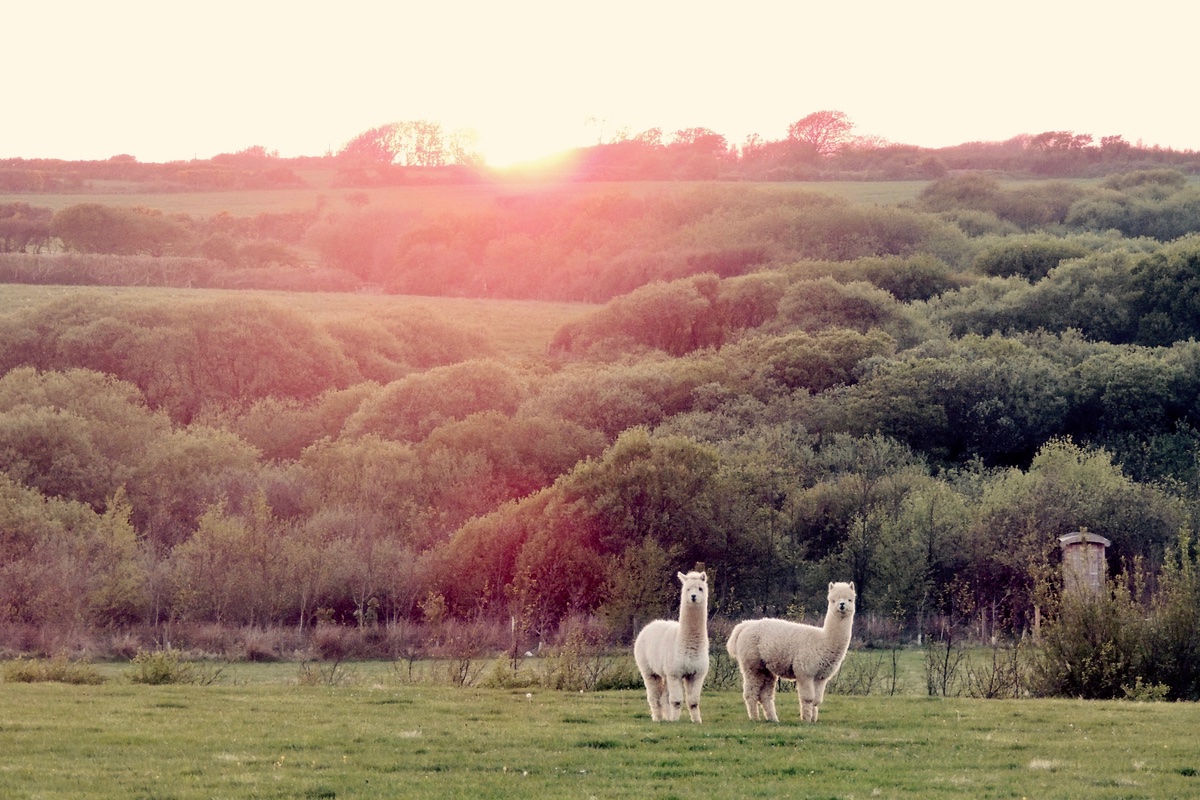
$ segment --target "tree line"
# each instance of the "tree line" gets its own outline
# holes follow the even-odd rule
[[[1129,142],[1116,132],[1100,135],[1061,130],[1019,134],[1000,142],[968,142],[951,147],[926,148],[857,133],[855,124],[844,112],[822,109],[791,122],[784,137],[775,141],[756,133],[737,144],[711,128],[697,127],[668,131],[656,127],[640,132],[598,129],[596,144],[569,150],[566,169],[573,180],[628,181],[685,180],[789,181],[840,180],[929,180],[965,170],[1045,177],[1094,177],[1140,169],[1171,168],[1193,173],[1200,169],[1200,153]],[[425,183],[474,183],[496,175],[478,151],[478,133],[468,127],[449,131],[434,120],[403,120],[381,124],[358,133],[333,153],[281,159],[277,152],[259,145],[205,159],[164,163],[142,163],[127,153],[101,161],[0,158],[0,191],[23,193],[58,192],[86,189],[96,181],[134,183],[149,191],[204,191],[304,186],[303,171],[316,168],[337,170],[339,187]],[[524,169],[545,170],[546,165],[530,164]]]
[[[870,258],[906,258],[909,272],[890,276],[886,288],[909,300],[950,287],[967,268],[997,278],[1040,279],[1054,264],[1096,250],[1100,238],[1167,242],[1200,229],[1200,191],[1178,170],[1148,170],[1114,175],[1095,184],[1052,180],[1011,186],[981,173],[956,174],[930,183],[916,200],[903,206],[868,206],[809,191],[756,189],[727,184],[677,189],[500,196],[478,211],[416,215],[352,205],[347,210],[325,209],[237,217],[224,213],[205,218],[88,203],[69,206],[55,213],[22,203],[0,206],[0,241],[18,252],[0,255],[0,277],[11,282],[197,286],[341,291],[366,286],[393,293],[603,302],[647,284],[712,272],[723,278],[780,268],[802,261],[847,262]],[[66,255],[26,252],[52,243]]]
[[[421,228],[425,241],[485,254],[502,233],[559,246],[542,281],[592,249],[595,265],[652,264],[632,286],[556,333],[544,359],[517,364],[499,357],[483,336],[426,313],[311,317],[252,295],[235,301],[80,294],[4,311],[0,317],[0,616],[7,625],[109,627],[174,623],[297,626],[488,618],[512,619],[526,637],[550,631],[573,615],[595,615],[619,639],[671,604],[673,568],[703,560],[714,571],[714,609],[730,616],[815,610],[828,580],[856,580],[864,610],[918,630],[960,614],[982,631],[1021,634],[1057,607],[1057,537],[1084,526],[1111,539],[1111,573],[1138,565],[1150,596],[1168,565],[1194,562],[1200,440],[1196,291],[1200,244],[1186,221],[1195,190],[1174,173],[1151,171],[1117,175],[1093,187],[1049,182],[1011,189],[976,174],[936,180],[909,208],[861,208],[815,194],[713,187],[638,198],[615,191],[563,212],[542,201],[510,202],[480,219],[446,218]]]

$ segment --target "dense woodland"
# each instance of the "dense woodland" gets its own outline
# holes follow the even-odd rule
[[[511,618],[525,643],[548,637],[567,618],[593,617],[618,641],[672,605],[674,571],[703,560],[714,584],[713,612],[728,617],[819,612],[828,580],[855,580],[863,616],[924,636],[961,622],[980,636],[1021,635],[1059,609],[1058,537],[1083,527],[1110,538],[1110,575],[1140,604],[1197,591],[1195,531],[1200,509],[1200,188],[1181,170],[1129,170],[1093,180],[1016,180],[943,168],[912,203],[877,207],[775,184],[712,182],[640,189],[620,183],[596,194],[513,193],[478,211],[413,216],[371,211],[199,218],[83,203],[46,214],[33,202],[0,207],[0,219],[43,219],[45,238],[9,241],[0,274],[7,283],[221,286],[256,285],[501,298],[588,301],[533,360],[506,357],[479,327],[427,313],[310,316],[253,292],[234,295],[84,290],[0,310],[0,617],[11,648],[36,647],[47,630],[112,631],[160,626],[372,626]],[[1157,675],[1180,698],[1200,693],[1195,670]],[[1200,649],[1193,601],[1190,632],[1171,664]]]

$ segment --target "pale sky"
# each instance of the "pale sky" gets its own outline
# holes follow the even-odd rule
[[[104,159],[127,153],[146,163],[208,157],[260,145],[285,157],[335,152],[359,132],[393,121],[424,120],[478,131],[480,148],[495,165],[589,144],[614,130],[710,128],[737,145],[753,132],[769,140],[785,138],[788,124],[820,109],[849,114],[857,133],[930,148],[1060,129],[1200,151],[1200,108],[1196,104],[1195,38],[1200,29],[1200,6],[1163,0],[1116,2],[912,0],[823,2],[656,2],[652,0],[423,0],[419,2],[220,0],[199,3],[162,0],[5,2],[0,53],[0,158]]]

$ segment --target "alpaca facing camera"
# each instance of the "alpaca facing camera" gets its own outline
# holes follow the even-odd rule
[[[686,701],[690,718],[695,723],[701,723],[699,699],[709,665],[709,650],[707,630],[707,611],[708,595],[707,572],[693,571],[686,574],[676,573],[681,585],[679,619],[675,620],[656,620],[646,625],[638,634],[634,648],[635,660],[646,687],[652,719],[656,721],[674,721],[680,719],[683,705]]]
[[[750,719],[778,720],[775,704],[776,678],[796,681],[802,721],[816,723],[828,681],[837,673],[845,657],[851,639],[856,597],[854,583],[829,583],[827,613],[822,627],[769,618],[743,621],[734,627],[727,642],[727,651],[738,663],[743,678],[743,697]]]

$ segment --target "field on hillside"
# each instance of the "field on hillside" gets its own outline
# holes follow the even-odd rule
[[[97,203],[114,206],[141,206],[166,212],[206,216],[226,211],[235,216],[252,216],[264,212],[275,213],[310,210],[322,203],[331,210],[349,210],[345,198],[354,195],[367,197],[366,208],[426,213],[469,212],[490,206],[498,198],[564,191],[575,197],[620,192],[643,194],[704,186],[703,182],[633,182],[625,183],[498,180],[488,183],[453,185],[405,185],[376,188],[351,188],[334,186],[331,173],[307,172],[301,175],[308,185],[302,188],[192,192],[147,192],[136,186],[119,187],[97,185],[76,191],[61,193],[0,193],[0,203],[21,202],[57,210],[80,203]],[[769,190],[788,191],[803,189],[845,197],[858,203],[892,204],[915,198],[929,181],[885,181],[881,182],[779,182],[756,184]]]
[[[197,686],[146,686],[117,681],[94,687],[53,684],[5,684],[0,701],[0,796],[51,798],[143,798],[561,797],[648,798],[685,797],[932,798],[1158,798],[1195,796],[1200,790],[1200,760],[1194,742],[1194,706],[1161,703],[848,697],[828,697],[818,725],[801,726],[791,695],[783,696],[781,724],[750,722],[737,690],[707,691],[703,697],[704,724],[651,722],[640,690],[576,693],[537,690],[462,689],[385,681],[308,687],[286,683]]]
[[[396,311],[423,309],[450,323],[465,328],[482,330],[499,353],[517,361],[538,358],[545,354],[546,347],[560,326],[596,308],[587,304],[511,300],[389,295],[362,293],[333,293],[134,287],[101,287],[47,286],[7,284],[0,286],[0,313],[23,308],[30,308],[61,297],[97,295],[109,297],[179,298],[196,299],[231,297],[257,297],[297,309],[319,321],[328,317],[368,317]]]

